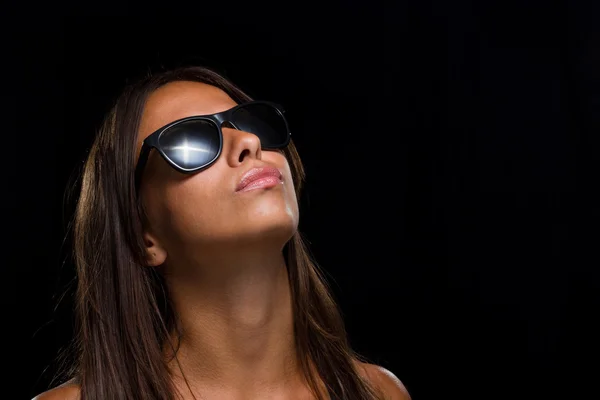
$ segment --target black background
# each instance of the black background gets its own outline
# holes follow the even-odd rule
[[[354,349],[397,374],[415,399],[564,398],[597,398],[600,285],[597,250],[599,213],[597,189],[599,78],[597,7],[591,3],[526,1],[450,2],[431,1],[388,4],[369,2],[290,5],[224,4],[222,9],[204,4],[148,6],[154,15],[120,16],[38,16],[8,18],[2,29],[4,54],[2,155],[5,173],[4,208],[7,219],[4,305],[5,363],[12,373],[4,377],[11,398],[29,398],[46,389],[56,365],[53,360],[70,338],[74,269],[68,257],[70,242],[66,231],[74,200],[64,199],[104,113],[125,82],[152,68],[197,63],[217,68],[255,98],[277,101],[285,106],[296,144],[307,168],[308,180],[301,202],[301,228],[317,261],[327,272],[344,315]],[[123,11],[123,6],[105,4],[101,8]]]

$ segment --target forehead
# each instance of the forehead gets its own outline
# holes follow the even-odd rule
[[[138,141],[140,145],[142,140],[157,129],[175,120],[194,115],[202,115],[213,114],[226,110],[238,104],[222,90],[214,86],[198,82],[179,81],[169,83],[154,91],[149,97],[144,108],[139,132]]]

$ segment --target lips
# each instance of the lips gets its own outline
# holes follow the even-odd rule
[[[254,188],[274,186],[282,181],[282,174],[277,168],[271,167],[263,167],[259,168],[253,168],[244,175],[236,188],[236,191],[249,190]]]

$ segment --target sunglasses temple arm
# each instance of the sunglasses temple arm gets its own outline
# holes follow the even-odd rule
[[[136,195],[138,193],[142,178],[144,169],[148,159],[148,154],[151,148],[151,147],[144,143],[140,152],[140,155],[138,159],[138,163],[136,167],[135,174],[135,185]]]

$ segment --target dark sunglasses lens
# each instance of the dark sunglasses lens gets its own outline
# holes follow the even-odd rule
[[[194,169],[201,167],[210,163],[217,157],[220,146],[220,136],[217,127],[211,121],[203,120],[190,120],[171,127],[164,131],[159,138],[159,145],[169,159],[182,168],[187,169]]]
[[[287,144],[289,134],[286,122],[284,118],[277,109],[269,105],[263,104],[250,104],[236,110],[232,117],[232,121],[238,129],[255,134],[260,138],[261,146],[265,148],[279,148]]]

